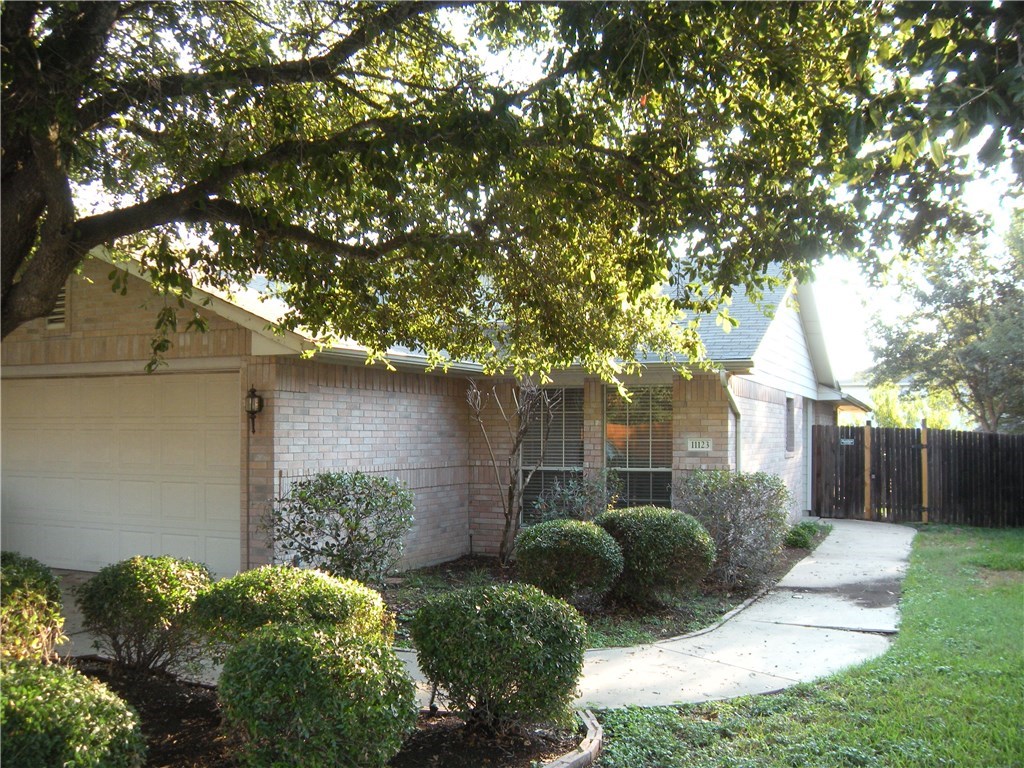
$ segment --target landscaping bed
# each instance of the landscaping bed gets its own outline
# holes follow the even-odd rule
[[[237,748],[223,728],[215,687],[187,682],[170,675],[130,675],[106,659],[83,657],[72,660],[81,671],[108,684],[139,713],[148,748],[147,767],[234,768]],[[523,729],[501,736],[468,729],[460,718],[443,713],[433,716],[423,711],[413,732],[390,764],[396,768],[418,768],[426,766],[449,766],[453,768],[533,768],[574,749],[582,737],[581,733],[538,728]],[[605,646],[648,642],[708,627],[750,595],[704,588],[697,594],[672,600],[657,609],[642,610],[617,604],[588,616],[590,645]],[[398,616],[399,644],[408,644],[407,626],[415,610],[428,598],[460,587],[513,582],[515,570],[501,567],[494,558],[470,557],[411,572],[390,581],[383,593],[387,605]],[[785,548],[771,577],[774,583],[807,553],[807,549]]]
[[[172,676],[134,675],[125,672],[109,661],[95,657],[79,657],[71,661],[81,671],[105,683],[133,707],[139,715],[147,747],[147,768],[236,768],[237,746],[221,727],[221,718],[215,687],[183,681]],[[427,768],[434,765],[452,768],[527,768],[553,760],[576,747],[584,734],[576,732],[538,728],[525,729],[504,735],[489,735],[466,728],[462,720],[447,713],[430,714],[423,711],[419,718],[416,731],[408,737],[402,749],[389,763],[395,768]]]

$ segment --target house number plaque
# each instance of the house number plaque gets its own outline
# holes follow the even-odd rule
[[[687,440],[687,450],[691,452],[709,452],[713,450],[713,443],[712,439],[706,438],[691,438]]]

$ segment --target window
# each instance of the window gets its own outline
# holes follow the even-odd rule
[[[792,453],[796,451],[795,430],[796,425],[795,420],[795,399],[791,397],[786,397],[786,413],[785,436],[786,443],[785,447],[786,453]]]
[[[530,519],[536,501],[543,491],[550,489],[557,480],[563,480],[571,476],[581,476],[583,469],[583,388],[566,388],[548,391],[558,395],[550,415],[551,419],[549,424],[547,410],[531,424],[523,444],[521,458],[521,480],[525,480],[531,469],[537,467],[523,494],[523,515],[525,519]],[[544,426],[548,431],[542,433]]]
[[[614,388],[606,388],[605,437],[606,467],[618,474],[622,489],[621,503],[628,505],[655,504],[665,506],[670,505],[672,476],[672,386],[660,386],[633,389],[631,403],[622,399]]]

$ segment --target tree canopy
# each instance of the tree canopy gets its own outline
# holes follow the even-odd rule
[[[259,281],[291,308],[280,323],[326,339],[347,335],[379,352],[398,344],[524,373],[578,364],[609,377],[638,351],[701,353],[695,328],[671,323],[679,311],[707,312],[734,286],[763,287],[770,261],[799,276],[825,252],[856,251],[866,258],[974,226],[956,202],[972,157],[957,152],[977,138],[982,164],[1014,163],[1018,188],[1024,166],[1024,96],[1020,13],[1014,4],[568,3],[564,4],[299,2],[295,0],[137,2],[4,2],[2,13],[2,337],[51,309],[65,281],[92,248],[104,244],[141,261],[159,288],[187,294],[193,284],[224,288]]]
[[[895,320],[876,322],[873,349],[877,362],[873,377],[876,382],[901,382],[920,393],[946,393],[986,431],[1019,431],[1024,429],[1024,210],[1015,211],[1004,253],[994,255],[985,251],[976,240],[938,247],[925,262],[923,272],[905,287],[902,317]]]
[[[884,383],[870,389],[870,399],[873,405],[872,418],[876,426],[891,428],[917,428],[924,419],[930,428],[939,429],[952,429],[959,426],[958,412],[951,395],[945,391],[936,391],[923,394],[903,393],[898,385],[891,383]]]

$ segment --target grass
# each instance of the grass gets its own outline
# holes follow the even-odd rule
[[[900,633],[887,655],[822,682],[795,687],[779,694],[668,708],[608,710],[597,715],[605,728],[606,746],[599,764],[602,768],[788,768],[792,766],[895,768],[947,766],[993,768],[1024,766],[1024,532],[946,527],[923,528],[916,537],[904,592]]]

